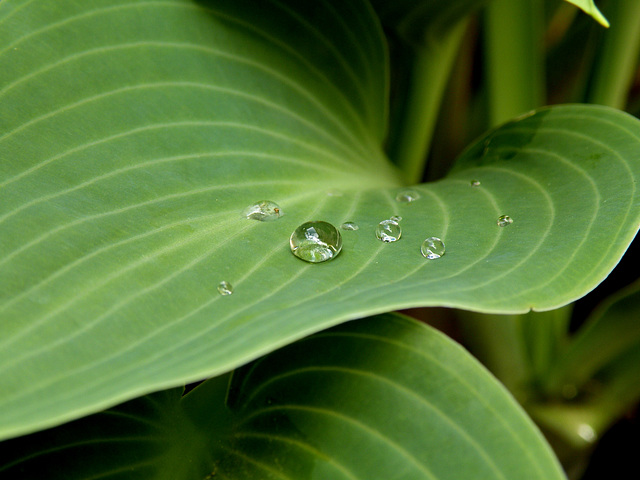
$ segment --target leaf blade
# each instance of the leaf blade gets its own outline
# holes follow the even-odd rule
[[[188,1],[117,4],[108,0],[72,4],[3,3],[0,122],[1,182],[0,372],[3,436],[11,436],[56,424],[154,390],[220,374],[308,334],[354,318],[410,306],[447,305],[483,311],[510,312],[553,308],[583,295],[611,270],[637,230],[637,121],[613,110],[576,106],[547,110],[488,134],[460,160],[458,169],[440,183],[413,187],[423,198],[408,205],[393,200],[403,190],[380,148],[383,131],[386,60],[380,28],[364,3],[310,5],[276,4],[257,13],[237,2],[217,1],[212,10]],[[357,221],[361,230],[344,233],[344,250],[336,260],[324,265],[305,265],[288,252],[288,236],[299,224],[315,218],[332,222]],[[342,21],[321,33],[305,20],[309,8],[333,19],[338,8],[361,9],[368,15],[354,17],[349,36]],[[262,223],[242,219],[243,208],[263,198],[279,202],[284,214],[277,222]],[[403,238],[397,244],[383,245],[372,234],[378,222],[392,215],[402,215]],[[420,242],[432,234],[446,241],[447,255],[432,263],[419,256]],[[602,262],[593,261],[582,237],[608,246]],[[223,280],[235,285],[235,294],[220,298],[215,287]],[[515,224],[500,230],[495,224],[498,215],[512,214]],[[599,182],[583,173],[582,161],[591,162]],[[468,184],[477,175],[483,182],[478,190]],[[544,263],[530,253],[545,248]],[[578,187],[573,196],[562,176]],[[589,218],[573,217],[573,211],[589,212]],[[357,99],[372,94],[371,106]],[[565,259],[575,246],[581,255]],[[567,203],[561,217],[551,214]],[[614,231],[614,242],[600,233]],[[540,284],[551,270],[552,282]],[[350,47],[347,38],[363,40]],[[547,167],[559,178],[548,179]]]
[[[42,462],[28,456],[8,467],[31,473],[50,471],[65,478],[83,478],[100,473],[127,469],[129,478],[202,478],[208,475],[224,478],[330,478],[351,480],[381,478],[446,480],[460,477],[487,478],[560,479],[564,477],[546,442],[510,395],[483,367],[458,345],[431,328],[399,315],[386,315],[345,324],[297,342],[234,373],[228,404],[224,405],[228,375],[206,381],[180,400],[180,388],[151,395],[68,425],[4,443],[0,472],[11,473],[5,462],[22,450],[33,454],[57,446],[56,453]],[[91,468],[80,470],[77,462],[61,469],[62,459],[76,457],[84,443],[74,440],[103,429],[110,434],[96,441],[96,449],[89,454]],[[125,441],[114,447],[108,447],[112,439],[133,439],[137,435],[149,442],[149,448]],[[149,460],[145,468],[127,461],[135,458]],[[113,423],[116,414],[124,418],[121,423]],[[103,454],[107,447],[111,448],[111,457]]]

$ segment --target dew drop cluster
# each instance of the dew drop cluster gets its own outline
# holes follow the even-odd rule
[[[298,258],[310,263],[322,263],[336,258],[342,250],[342,238],[340,230],[350,232],[359,230],[360,226],[351,220],[341,224],[339,229],[330,223],[325,221],[316,220],[303,223],[294,230],[289,239],[291,252]],[[263,222],[269,222],[277,220],[282,217],[283,213],[279,205],[271,200],[261,200],[249,206],[242,213],[247,219]],[[402,238],[402,228],[400,224],[403,218],[399,215],[393,215],[387,219],[381,220],[375,228],[375,235],[378,240],[384,243],[394,243]],[[425,239],[420,246],[420,252],[423,257],[429,260],[436,260],[445,255],[445,244],[441,239],[435,236],[430,236]],[[394,197],[397,202],[407,204],[417,201],[422,197],[416,190],[402,190]],[[221,281],[218,285],[217,289],[220,295],[227,296],[233,294],[233,287],[228,281]],[[513,223],[513,219],[507,215],[501,215],[496,222],[499,227],[505,227]],[[327,196],[338,197],[342,196],[342,192],[332,190],[327,192]],[[480,187],[481,181],[474,179],[469,182],[470,187]]]

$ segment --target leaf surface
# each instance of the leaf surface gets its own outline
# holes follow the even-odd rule
[[[0,3],[0,422],[0,437],[6,438],[76,418],[148,392],[223,373],[297,339],[347,320],[404,307],[439,305],[499,313],[554,309],[583,295],[600,282],[616,264],[638,229],[639,122],[623,113],[600,107],[571,106],[546,109],[489,133],[463,154],[453,172],[440,182],[412,187],[421,199],[407,204],[394,200],[405,189],[380,148],[385,135],[387,62],[382,33],[371,9],[365,2],[256,2],[230,0],[37,2],[12,0]],[[311,220],[358,223],[358,231],[343,231],[343,251],[334,261],[313,266],[291,255],[288,237],[299,224]],[[244,208],[263,199],[278,202],[282,215],[276,222],[261,222],[244,218]],[[402,216],[402,239],[388,245],[373,235],[377,223],[394,215]],[[419,254],[422,241],[433,235],[445,241],[446,254],[433,262]],[[216,288],[222,280],[234,285],[234,294],[221,297]],[[495,222],[504,213],[515,221],[502,229]]]
[[[297,479],[369,480],[393,478],[399,480],[495,479],[549,480],[565,478],[545,441],[511,396],[481,365],[459,346],[438,331],[399,315],[387,315],[345,324],[290,345],[235,373],[227,407],[224,403],[228,376],[208,380],[180,400],[180,389],[153,394],[56,429],[5,442],[0,450],[0,473],[9,477],[23,476],[55,478],[202,479]]]

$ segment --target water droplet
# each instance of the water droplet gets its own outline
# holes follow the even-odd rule
[[[587,424],[583,423],[578,425],[577,432],[580,437],[587,442],[591,443],[595,441],[597,437],[597,435],[592,427]]]
[[[225,281],[221,281],[223,282],[220,282],[217,288],[218,291],[220,295],[227,296],[232,294],[233,292],[233,286],[229,283]]]
[[[318,263],[333,259],[340,253],[342,246],[342,240],[340,232],[331,224],[323,221],[311,221],[300,225],[292,234],[290,238],[290,245],[292,253],[299,258],[310,263]]]
[[[387,243],[394,242],[400,239],[402,233],[401,228],[398,223],[390,219],[381,221],[376,228],[376,237],[383,242]]]
[[[403,217],[394,215],[395,216],[390,217],[390,221],[391,220],[395,222],[398,223],[403,219],[401,218]]]
[[[346,222],[341,225],[341,229],[349,231],[354,231],[359,229],[359,227],[356,223],[352,222]]]
[[[421,252],[424,257],[431,260],[441,258],[445,253],[445,246],[441,239],[434,237],[430,237],[425,239],[421,246]]]
[[[276,220],[282,216],[282,210],[277,203],[267,200],[262,200],[248,207],[244,211],[245,218],[261,221],[272,221]]]
[[[513,223],[513,219],[507,215],[501,215],[498,219],[497,224],[498,226],[503,227],[507,226]]]
[[[475,180],[475,179],[470,181],[470,185],[473,187],[477,187],[481,185],[481,182],[479,180]]]
[[[420,198],[420,194],[415,191],[411,190],[407,190],[405,191],[399,192],[395,198],[397,202],[406,203],[410,203],[415,201],[419,199]]]

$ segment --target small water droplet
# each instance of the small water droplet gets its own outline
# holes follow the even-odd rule
[[[290,245],[292,253],[299,258],[310,263],[318,263],[333,259],[340,253],[342,246],[342,240],[340,232],[330,223],[322,221],[311,221],[300,225],[292,234],[290,238]]]
[[[221,281],[223,282],[220,282],[217,288],[218,291],[220,295],[227,296],[232,294],[233,292],[233,286],[229,283],[225,281]]]
[[[400,216],[395,215],[391,217],[390,216],[390,220],[395,221],[393,222],[399,223],[402,219],[402,217]]]
[[[431,260],[441,258],[445,253],[445,246],[441,239],[434,237],[430,237],[425,239],[421,246],[421,254],[426,258]]]
[[[481,182],[479,180],[475,180],[475,179],[470,181],[470,185],[473,187],[477,187],[481,185]]]
[[[354,231],[359,229],[359,227],[356,223],[352,222],[346,222],[341,225],[341,229],[349,231]]]
[[[498,219],[497,224],[498,226],[503,227],[507,226],[513,223],[513,219],[507,215],[501,215]]]
[[[580,437],[587,442],[591,443],[595,441],[597,437],[597,435],[592,427],[587,424],[583,423],[578,425],[577,432]]]
[[[407,190],[398,193],[395,198],[397,202],[406,203],[410,203],[415,201],[419,199],[420,198],[420,194],[415,191],[411,190]]]
[[[267,200],[262,200],[248,207],[244,211],[245,218],[261,221],[275,221],[283,215],[281,208],[275,202]]]
[[[376,228],[376,237],[383,242],[387,243],[394,242],[400,239],[402,231],[398,223],[390,219],[381,221]]]

